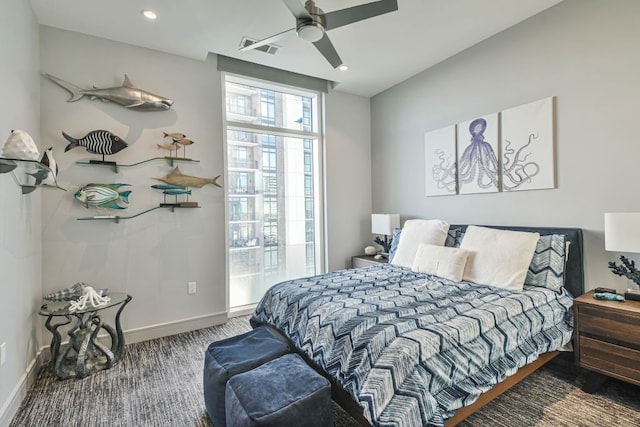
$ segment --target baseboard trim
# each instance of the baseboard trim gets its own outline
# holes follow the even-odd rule
[[[222,324],[227,322],[229,317],[225,311],[221,313],[216,313],[164,323],[137,328],[124,331],[125,337],[125,343],[129,344],[177,334],[205,328]]]
[[[9,396],[7,400],[0,410],[0,427],[8,427],[19,408],[29,388],[33,383],[39,370],[43,363],[43,353],[41,350],[27,367],[26,371],[21,377]]]

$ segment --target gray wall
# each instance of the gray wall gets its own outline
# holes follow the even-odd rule
[[[8,425],[10,419],[26,390],[26,375],[38,349],[37,337],[41,322],[36,313],[40,305],[41,283],[41,194],[39,190],[24,197],[10,174],[2,174],[0,180],[0,293],[0,343],[6,343],[7,361],[0,369],[0,426]],[[28,2],[21,0],[9,0],[3,3],[0,24],[0,91],[2,98],[0,105],[0,145],[1,147],[12,129],[22,129],[27,131],[40,147],[38,63],[38,26]]]
[[[587,288],[609,284],[623,290],[632,282],[613,276],[605,266],[619,254],[605,252],[603,240],[603,212],[640,211],[640,199],[636,195],[636,185],[640,180],[640,146],[637,141],[640,58],[637,54],[637,44],[640,39],[640,1],[566,0],[556,6],[457,55],[376,96],[371,100],[373,193],[373,211],[395,211],[404,217],[439,218],[456,223],[562,226],[577,226],[585,229]],[[424,197],[424,132],[540,99],[549,96],[556,96],[557,189],[504,193]]]
[[[364,253],[363,248],[371,243],[371,162],[370,139],[370,99],[332,91],[326,98],[326,150],[327,165],[325,177],[326,187],[327,220],[330,225],[327,233],[329,245],[328,258],[330,271],[351,267],[351,255]]]

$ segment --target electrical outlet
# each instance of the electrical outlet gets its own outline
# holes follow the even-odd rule
[[[4,365],[6,361],[6,343],[2,342],[4,343],[0,344],[0,367]]]
[[[196,294],[196,283],[195,281],[193,282],[188,282],[188,294]]]

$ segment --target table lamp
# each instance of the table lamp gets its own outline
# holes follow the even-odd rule
[[[382,246],[383,250],[382,255],[388,255],[393,238],[388,237],[393,235],[394,229],[400,226],[400,221],[399,214],[372,214],[372,234],[384,235],[384,241],[378,235],[374,240],[374,242]]]
[[[610,251],[633,253],[640,253],[640,213],[604,213],[605,225],[605,250]],[[609,262],[607,267],[616,275],[626,277],[634,282],[636,285],[640,286],[640,273],[635,266],[635,261],[631,261],[621,254],[620,259],[623,265],[618,265],[614,262]]]

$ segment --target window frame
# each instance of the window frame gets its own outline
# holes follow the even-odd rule
[[[314,242],[307,242],[307,247],[313,244],[315,256],[314,270],[308,274],[322,274],[327,271],[326,258],[326,226],[324,160],[325,152],[324,125],[325,92],[301,88],[222,71],[221,76],[222,98],[222,119],[224,170],[225,183],[231,184],[229,168],[228,139],[228,131],[243,132],[250,132],[311,140],[317,143],[310,148],[313,154],[312,165],[312,192],[314,200],[314,219],[308,219],[305,213],[305,222],[314,221]],[[311,104],[313,109],[317,116],[314,130],[308,109],[303,108],[303,118],[302,129],[293,129],[245,122],[228,117],[227,110],[227,93],[226,84],[228,80],[238,79],[266,89],[306,97],[313,93]],[[229,185],[224,185],[225,231],[225,278],[226,300],[225,305],[227,313],[231,316],[249,314],[257,304],[230,308],[231,288],[230,259],[230,248],[229,236],[230,228],[229,195],[231,194]],[[309,150],[305,141],[304,146],[305,152]],[[269,245],[264,244],[265,251]],[[265,227],[269,221],[264,221]],[[306,165],[302,165],[306,171]]]

